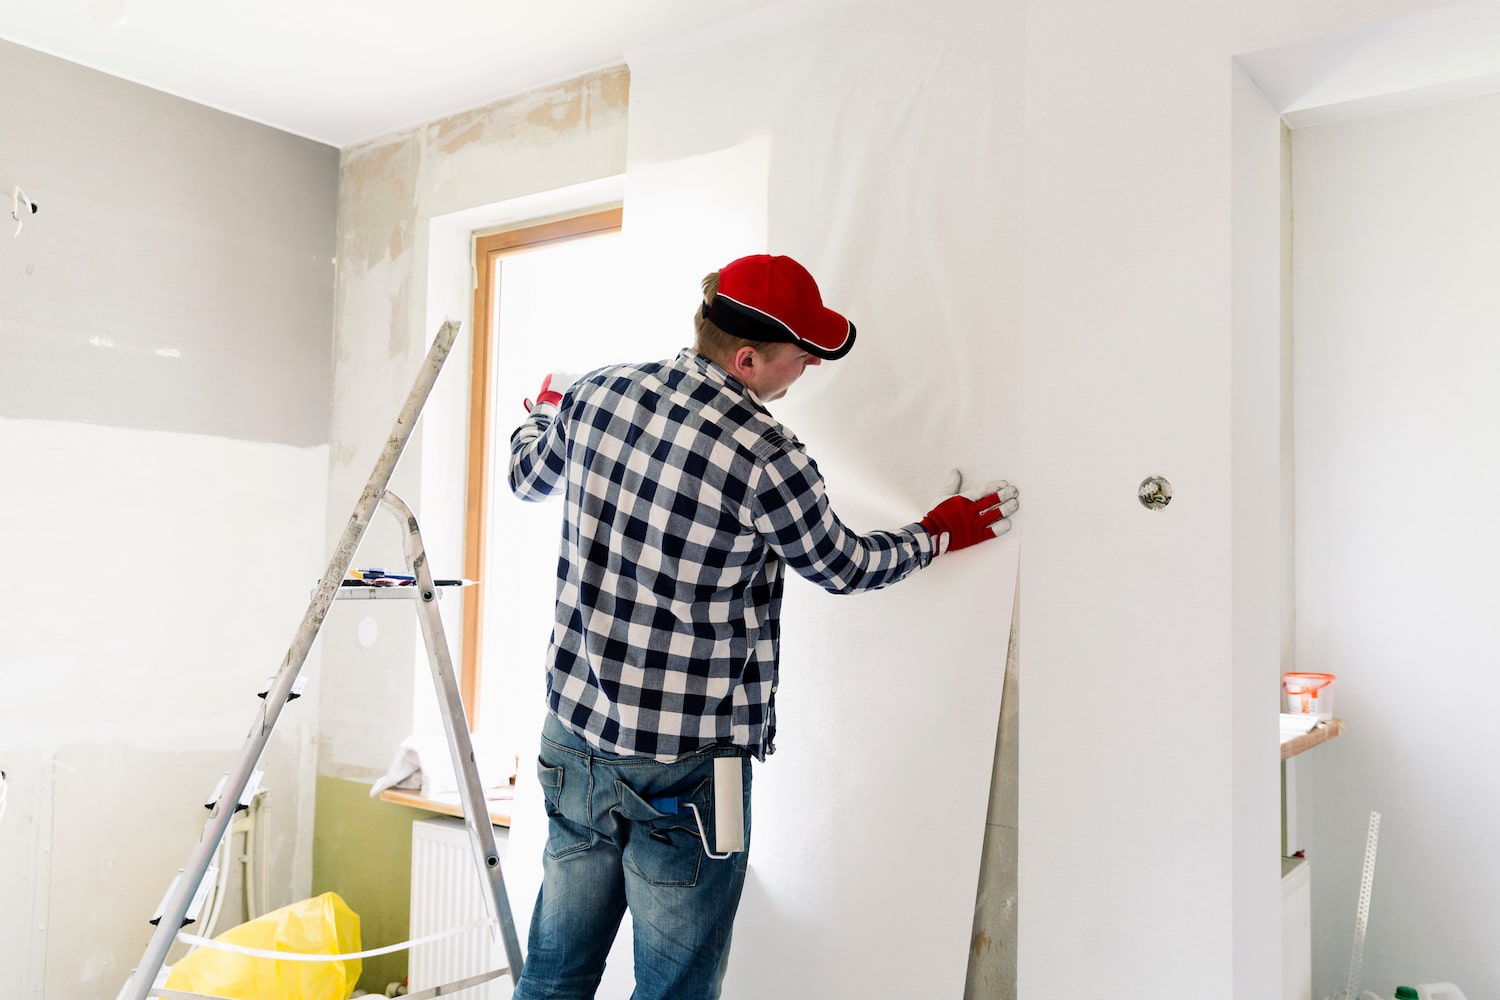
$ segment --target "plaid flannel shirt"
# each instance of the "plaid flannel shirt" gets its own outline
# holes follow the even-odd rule
[[[538,501],[566,492],[553,631],[546,655],[549,707],[564,725],[604,752],[670,761],[709,745],[732,743],[762,758],[773,751],[781,605],[785,565],[834,594],[884,588],[931,562],[933,540],[919,524],[861,535],[848,530],[829,506],[819,470],[800,443],[726,370],[689,348],[670,361],[600,369],[574,383],[558,406],[538,404],[511,437],[510,487],[521,500]]]

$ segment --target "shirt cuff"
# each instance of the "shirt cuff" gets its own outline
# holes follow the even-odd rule
[[[935,554],[935,541],[925,527],[919,522],[914,522],[905,526],[904,530],[912,534],[917,546],[920,561],[923,566],[927,565]]]

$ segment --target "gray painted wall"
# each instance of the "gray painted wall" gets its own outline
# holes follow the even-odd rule
[[[333,300],[334,209],[338,177],[337,150],[0,41],[0,186],[5,196],[5,248],[0,253],[0,416],[177,431],[304,446],[327,443]],[[10,193],[18,184],[41,208],[11,240]]]
[[[8,807],[0,818],[0,995],[26,1000],[114,997],[146,945],[149,917],[203,829],[205,797],[235,758],[255,714],[257,686],[279,665],[324,562],[338,151],[0,41],[0,485],[6,571],[0,584],[0,764],[9,781]],[[317,707],[316,692],[290,708],[265,752],[268,904],[276,907],[308,893]],[[14,237],[8,196],[16,184],[41,206]],[[237,922],[238,893],[233,891],[222,928]]]

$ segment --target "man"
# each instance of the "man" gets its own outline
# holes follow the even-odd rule
[[[828,504],[822,478],[802,444],[766,411],[808,367],[843,357],[854,345],[855,326],[823,304],[814,278],[790,257],[761,255],[738,259],[705,279],[694,347],[665,362],[602,368],[575,381],[550,375],[511,442],[510,487],[524,501],[565,495],[554,627],[546,658],[549,708],[537,768],[550,820],[544,872],[516,1000],[592,997],[626,906],[634,922],[635,1000],[709,1000],[720,996],[734,917],[745,878],[750,830],[750,756],[763,761],[774,749],[779,623],[785,566],[835,594],[872,590],[898,582],[940,555],[1005,532],[1018,505],[1016,489],[1002,483],[982,496],[953,495],[905,529],[858,535],[844,526]]]

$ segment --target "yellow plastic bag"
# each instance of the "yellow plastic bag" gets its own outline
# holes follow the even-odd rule
[[[201,947],[174,965],[164,987],[168,989],[208,994],[236,1000],[346,1000],[353,991],[362,970],[362,960],[308,962],[278,960]],[[329,892],[282,908],[224,932],[213,940],[252,949],[316,954],[348,954],[360,951],[359,918],[336,893]]]

